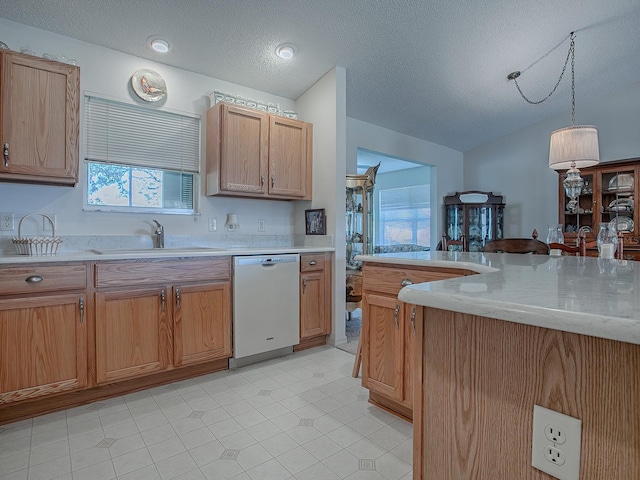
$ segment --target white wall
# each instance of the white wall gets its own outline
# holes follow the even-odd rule
[[[555,224],[558,220],[558,174],[548,167],[549,138],[552,131],[570,125],[570,111],[464,153],[464,190],[485,190],[504,195],[507,206],[505,214],[505,237],[528,237],[535,227],[543,239],[546,234],[548,224]],[[601,162],[640,157],[640,82],[629,87],[603,97],[586,101],[582,100],[577,104],[576,124],[592,124],[598,127]]]
[[[430,169],[431,201],[431,245],[437,245],[442,229],[443,200],[444,196],[461,190],[463,186],[463,153],[452,149],[351,118],[347,118],[347,171],[356,171],[357,159],[357,149],[362,148],[390,156],[404,159],[420,164],[434,166]]]
[[[236,95],[278,103],[285,109],[297,109],[294,101],[209,77],[178,69],[6,20],[0,19],[1,39],[15,51],[28,44],[39,56],[44,53],[61,54],[78,60],[81,70],[81,91],[98,93],[151,108],[164,108],[202,115],[202,172],[205,164],[205,114],[210,105],[207,93],[217,89]],[[81,161],[80,181],[75,188],[21,184],[0,183],[0,203],[3,211],[14,212],[17,219],[27,213],[40,212],[57,215],[57,233],[61,235],[108,234],[144,234],[152,232],[151,217],[156,218],[166,226],[167,235],[226,235],[223,226],[227,212],[237,213],[240,224],[238,235],[290,235],[303,232],[294,230],[295,202],[243,199],[199,196],[201,216],[134,214],[122,214],[82,211],[84,166]],[[160,73],[166,81],[168,92],[166,101],[160,106],[139,100],[131,90],[130,79],[133,73],[140,68],[150,68]],[[218,219],[218,232],[208,233],[208,221],[210,217]],[[265,233],[257,232],[258,219],[265,219]],[[83,127],[81,130],[80,154],[82,159],[84,151]],[[81,122],[84,117],[81,106]],[[6,232],[12,236],[16,232]]]
[[[326,213],[327,234],[335,239],[335,245],[344,245],[346,241],[344,215],[345,194],[344,181],[335,181],[346,177],[346,156],[345,152],[346,132],[346,70],[341,67],[335,67],[297,99],[296,106],[300,114],[313,124],[314,142],[313,202],[299,202],[296,208],[296,231],[304,231],[304,208],[324,208]],[[346,343],[344,306],[346,285],[344,273],[346,267],[345,250],[341,248],[336,250],[333,273],[332,318],[332,333],[328,341],[335,345]]]

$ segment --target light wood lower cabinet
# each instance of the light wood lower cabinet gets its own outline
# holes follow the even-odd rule
[[[99,384],[150,374],[166,369],[169,363],[167,348],[169,327],[168,323],[169,315],[167,301],[167,287],[153,288],[120,289],[113,291],[96,293],[96,379]]]
[[[230,281],[206,284],[190,285],[182,287],[174,287],[174,365],[181,366],[222,358],[230,357],[232,353],[231,314],[230,304],[231,294]]]
[[[473,273],[465,270],[427,267],[401,266],[390,264],[364,263],[363,268],[363,318],[361,335],[362,349],[362,385],[370,391],[370,402],[382,407],[410,420],[413,415],[413,361],[416,345],[416,326],[422,316],[422,309],[400,301],[397,297],[400,290],[406,285],[446,279]]]
[[[300,344],[295,347],[296,351],[326,343],[326,336],[331,333],[331,253],[315,253],[313,254],[301,254],[300,260]]]
[[[27,265],[5,265],[0,273],[2,288],[0,295],[0,404],[11,403],[84,388],[87,384],[87,337],[86,272],[84,264],[68,264],[55,266],[31,264]]]
[[[101,384],[143,376],[172,368],[206,362],[231,356],[231,311],[230,256],[197,259],[109,262],[96,264],[96,361],[97,383]]]

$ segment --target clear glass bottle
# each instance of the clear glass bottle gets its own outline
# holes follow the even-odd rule
[[[547,243],[564,243],[563,228],[563,224],[554,224],[552,225],[548,225]]]
[[[615,226],[610,226],[607,222],[599,225],[599,231],[597,237],[597,244],[599,255],[599,257],[611,259],[615,258],[615,253],[617,249],[618,242],[617,233]]]

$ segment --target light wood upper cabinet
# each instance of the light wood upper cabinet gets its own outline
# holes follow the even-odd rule
[[[86,270],[83,264],[50,266],[52,265],[26,265],[5,266],[0,273],[0,283],[3,287],[0,297],[0,404],[14,402],[49,395],[60,392],[82,389],[87,385],[87,339]],[[57,283],[65,279],[70,283]]]
[[[51,184],[74,185],[77,181],[79,153],[79,122],[80,74],[79,67],[9,51],[1,51],[0,56],[0,138],[3,154],[0,164],[0,180]]]
[[[311,198],[311,126],[306,123],[280,116],[270,116],[269,169],[269,194],[290,198]]]
[[[207,112],[207,196],[220,195],[278,199],[311,199],[312,155],[312,125],[304,122],[223,103],[218,103]]]
[[[220,103],[208,111],[207,118],[207,195],[223,194],[228,195],[254,195],[262,196],[267,194],[269,131],[269,116],[258,111],[240,108]]]

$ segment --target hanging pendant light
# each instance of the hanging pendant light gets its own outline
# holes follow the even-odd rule
[[[599,163],[599,148],[597,127],[590,125],[575,125],[575,33],[571,31],[570,38],[571,42],[565,63],[559,78],[553,89],[546,97],[539,101],[531,101],[524,95],[517,82],[520,72],[516,71],[508,75],[508,80],[513,80],[522,97],[530,104],[540,104],[549,98],[555,91],[563,78],[569,59],[571,59],[571,126],[553,131],[550,138],[549,159],[549,167],[558,170],[568,169],[563,185],[566,195],[570,198],[569,209],[577,205],[577,198],[581,192],[584,182],[578,169],[595,165]]]

